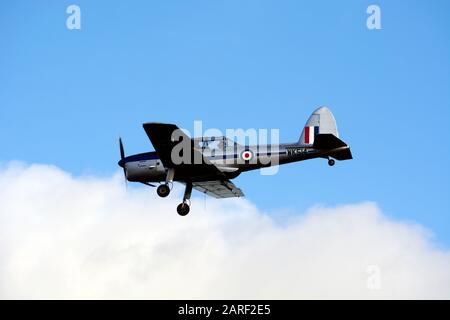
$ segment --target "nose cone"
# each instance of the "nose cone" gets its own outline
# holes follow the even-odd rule
[[[123,168],[124,168],[125,164],[125,163],[124,159],[121,159],[118,163],[119,166]]]

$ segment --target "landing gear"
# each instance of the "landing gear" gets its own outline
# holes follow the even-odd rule
[[[158,196],[163,197],[167,197],[169,195],[170,191],[170,186],[169,188],[168,184],[162,184],[158,186],[157,191]]]
[[[184,216],[188,214],[190,210],[190,208],[189,206],[185,201],[177,206],[177,211],[180,216]]]
[[[335,160],[334,159],[330,159],[329,157],[328,161],[328,165],[330,166],[334,166],[335,164]]]
[[[167,172],[166,180],[165,183],[158,186],[157,191],[158,196],[162,197],[166,197],[169,195],[170,191],[169,183],[170,184],[171,184],[173,180],[175,172],[173,168],[170,168]]]
[[[177,206],[177,211],[180,216],[185,216],[189,213],[190,209],[188,202],[190,202],[190,199],[192,191],[192,182],[186,182],[186,187],[185,192],[183,198],[183,202]]]
[[[189,213],[190,209],[190,199],[192,191],[193,185],[191,181],[186,181],[186,186],[183,198],[183,202],[177,206],[177,211],[180,216],[185,216]],[[165,183],[158,186],[157,190],[157,194],[161,197],[168,197],[171,188],[168,186],[172,184],[174,178],[175,172],[173,168],[168,169]]]

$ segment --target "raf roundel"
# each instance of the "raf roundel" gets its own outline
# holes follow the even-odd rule
[[[248,161],[252,159],[253,158],[253,154],[252,151],[248,150],[246,150],[241,153],[241,157],[244,161]]]

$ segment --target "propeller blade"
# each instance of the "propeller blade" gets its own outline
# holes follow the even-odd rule
[[[122,140],[119,136],[119,140],[120,154],[122,161],[125,157],[125,154],[123,145]],[[125,181],[126,189],[128,189],[127,178],[127,174],[125,165],[123,165],[123,169],[124,177]]]
[[[123,170],[124,174],[124,178],[125,182],[126,190],[128,189],[128,184],[126,170],[124,166]]]
[[[121,158],[122,160],[125,156],[124,148],[123,145],[122,140],[119,136],[119,140],[120,152]]]

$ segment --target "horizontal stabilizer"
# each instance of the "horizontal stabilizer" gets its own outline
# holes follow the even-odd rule
[[[315,136],[313,148],[321,150],[329,150],[338,149],[338,150],[329,152],[329,155],[334,158],[338,160],[345,160],[352,159],[352,155],[350,149],[347,144],[332,134],[319,134]]]
[[[313,148],[318,149],[333,149],[346,146],[348,145],[334,135],[332,134],[319,134],[315,136],[313,147]]]
[[[348,160],[353,159],[351,151],[349,148],[346,148],[346,149],[334,152],[329,155],[338,160]]]

